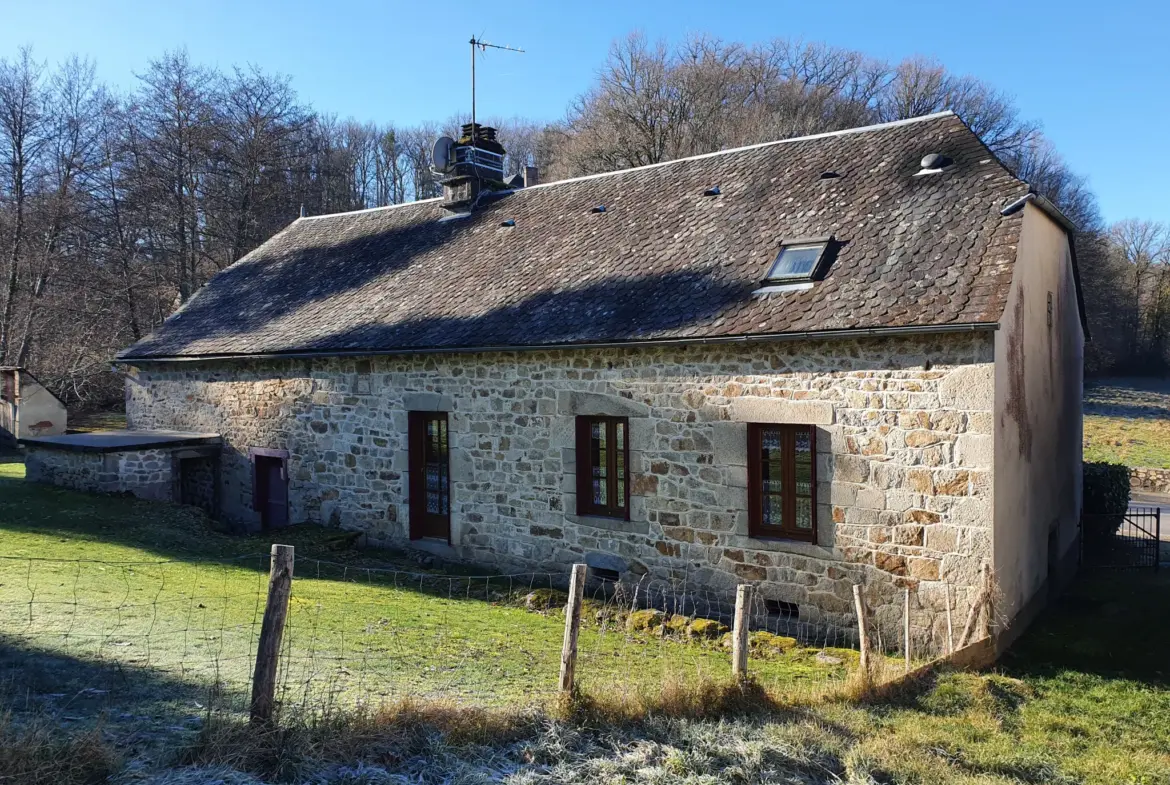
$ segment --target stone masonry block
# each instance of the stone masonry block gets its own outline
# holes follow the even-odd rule
[[[734,421],[748,423],[766,423],[828,425],[833,424],[833,407],[831,403],[821,401],[799,400],[776,398],[741,397],[732,401],[731,416]]]
[[[747,424],[742,422],[718,422],[711,425],[713,447],[715,464],[725,466],[746,466],[747,458]]]

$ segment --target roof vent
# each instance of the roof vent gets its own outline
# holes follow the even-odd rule
[[[593,213],[605,213],[607,208],[603,203],[592,208],[590,212]]]
[[[708,197],[721,195],[721,188],[717,185],[707,189],[703,192],[703,196]]]
[[[820,179],[823,180],[840,178],[842,176],[840,174],[834,171],[828,170],[830,171],[825,171],[820,174]]]
[[[939,173],[954,163],[951,158],[939,153],[932,153],[923,157],[920,163],[922,168],[915,176]]]
[[[514,227],[516,223],[515,219],[510,218],[501,222],[500,227]]]

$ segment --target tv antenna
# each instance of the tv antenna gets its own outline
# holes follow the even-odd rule
[[[485,52],[489,48],[521,53],[526,50],[504,45],[497,45],[478,39],[473,35],[469,42],[471,49],[471,106],[472,140],[474,145],[476,137],[476,49]]]

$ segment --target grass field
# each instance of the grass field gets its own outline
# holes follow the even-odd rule
[[[1084,458],[1088,461],[1109,461],[1135,467],[1170,468],[1170,381],[1158,379],[1119,378],[1086,382],[1084,400]]]
[[[22,482],[20,464],[0,462],[0,633],[9,646],[9,663],[18,667],[24,652],[42,663],[57,663],[36,678],[52,694],[95,689],[70,677],[78,664],[135,670],[159,684],[150,692],[161,702],[181,703],[216,684],[237,700],[247,693],[266,585],[269,539],[219,533],[198,510],[125,498],[92,496]],[[350,549],[344,533],[308,525],[282,530],[278,539],[296,547],[296,571],[283,659],[283,697],[286,703],[396,699],[410,696],[443,697],[487,705],[537,704],[555,692],[563,632],[563,614],[556,599],[538,613],[523,601],[532,590],[548,585],[548,575],[478,576],[424,569],[415,561],[383,552]],[[725,676],[730,658],[720,639],[701,641],[666,638],[647,632],[628,633],[611,603],[588,601],[580,644],[579,680],[585,688],[651,689],[668,679]],[[781,690],[845,679],[857,653],[840,649],[818,659],[819,649],[797,647],[759,660],[754,668],[761,682]]]
[[[143,785],[304,782],[324,784],[490,782],[530,785],[560,783],[919,783],[923,785],[1170,784],[1170,576],[1136,572],[1086,574],[1021,640],[992,674],[945,673],[877,699],[820,698],[812,688],[844,677],[846,666],[823,666],[807,651],[752,663],[763,682],[774,687],[808,685],[791,703],[721,718],[677,716],[667,707],[635,721],[605,723],[594,717],[560,721],[542,713],[475,726],[477,716],[460,709],[438,721],[410,714],[372,726],[340,718],[259,741],[243,728],[244,746],[222,743],[218,721],[207,714],[208,685],[216,678],[233,681],[231,650],[243,658],[252,642],[256,595],[263,589],[265,540],[222,535],[191,510],[112,497],[93,497],[24,484],[17,465],[0,463],[0,542],[11,566],[0,575],[0,679],[14,722],[0,721],[0,782],[13,771],[40,772],[21,781],[60,784],[105,781]],[[318,670],[292,673],[342,690],[383,677],[387,696],[449,694],[476,702],[524,701],[554,681],[563,620],[515,606],[502,584],[496,600],[465,599],[423,577],[418,588],[370,580],[361,573],[378,567],[420,574],[418,564],[342,549],[329,530],[293,528],[288,533],[303,568],[316,554],[342,575],[298,574],[294,592],[292,653],[313,650]],[[720,648],[623,634],[606,636],[592,619],[582,635],[583,677],[597,696],[677,674],[725,674],[728,657]],[[36,563],[33,558],[101,559],[118,565]],[[148,630],[160,645],[148,651],[139,646]],[[209,570],[200,562],[241,558]],[[296,640],[298,626],[319,641]],[[23,622],[31,606],[36,629]],[[122,607],[121,620],[102,609]],[[371,669],[370,657],[391,663]]]

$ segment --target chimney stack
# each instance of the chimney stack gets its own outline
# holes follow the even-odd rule
[[[525,166],[523,183],[526,188],[539,184],[540,180],[538,167],[534,166]]]
[[[462,133],[454,147],[454,162],[449,175],[443,178],[444,198],[443,206],[449,210],[458,211],[473,205],[483,193],[505,188],[503,170],[505,150],[496,139],[496,129],[475,123],[462,125]]]

